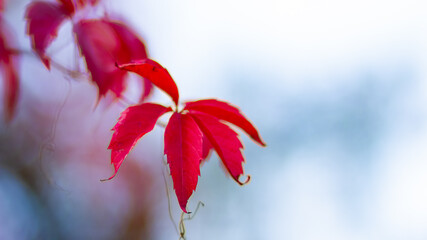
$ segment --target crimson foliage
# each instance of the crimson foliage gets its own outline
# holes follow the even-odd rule
[[[164,132],[164,151],[169,165],[175,191],[181,209],[186,212],[187,202],[197,187],[201,164],[208,158],[210,151],[216,151],[228,174],[238,183],[242,185],[249,181],[249,175],[243,182],[240,178],[244,175],[243,164],[245,160],[242,152],[243,146],[238,134],[230,125],[241,129],[255,142],[261,146],[265,145],[254,125],[245,117],[238,107],[217,99],[208,99],[186,102],[182,110],[179,110],[180,104],[178,87],[167,70],[154,60],[148,58],[145,44],[135,31],[125,24],[106,17],[95,19],[84,18],[74,19],[77,12],[85,8],[97,6],[100,0],[54,0],[50,1],[34,1],[28,5],[25,16],[27,23],[27,34],[31,37],[33,49],[47,69],[51,68],[52,58],[46,54],[46,50],[56,38],[59,30],[65,21],[72,21],[75,41],[90,73],[90,79],[98,88],[98,98],[100,98],[111,92],[116,98],[122,98],[126,85],[125,81],[128,71],[138,74],[143,82],[144,90],[140,98],[140,103],[123,111],[117,123],[113,128],[113,136],[107,149],[111,149],[111,162],[116,170],[109,180],[115,176],[126,157],[140,138],[152,131],[160,117],[167,113],[172,112]],[[1,15],[0,16],[0,67],[6,83],[6,112],[10,119],[13,115],[18,95],[17,55],[11,46],[13,39]],[[144,102],[152,91],[154,85],[169,95],[173,102],[173,106],[164,106],[154,103]],[[0,0],[0,14],[4,8],[2,0]]]
[[[178,111],[178,105],[179,95],[176,85],[167,70],[153,60],[147,59],[133,63],[117,66],[125,70],[134,72],[151,81],[169,95],[176,105],[175,109],[165,129],[164,144],[164,150],[170,169],[175,191],[181,208],[185,213],[188,200],[196,188],[200,171],[200,164],[208,156],[211,149],[215,150],[230,176],[238,183],[242,185],[250,180],[249,175],[243,183],[240,178],[244,173],[243,167],[244,159],[242,152],[243,146],[237,134],[228,124],[234,125],[240,128],[245,132],[256,142],[262,146],[266,146],[258,132],[251,122],[242,114],[238,108],[226,102],[214,99],[208,99],[191,102],[187,102],[183,110]],[[111,161],[117,171],[127,154],[133,147],[138,139],[153,129],[154,124],[162,114],[171,111],[172,107],[160,107],[151,103],[144,103],[126,109],[113,129],[114,133],[109,147],[112,151]],[[160,109],[149,115],[141,115],[141,110],[149,108]],[[118,157],[117,152],[122,151],[126,152]]]

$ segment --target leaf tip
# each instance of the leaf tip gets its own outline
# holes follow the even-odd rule
[[[186,208],[187,207],[188,199],[184,201],[183,201],[179,199],[178,198],[179,205],[182,211],[187,214],[191,213],[192,212],[188,212]]]
[[[110,180],[114,178],[115,177],[117,172],[115,172],[110,178],[102,179],[100,179],[100,182],[105,182]]]
[[[243,182],[242,183],[239,179],[239,176],[236,180],[236,182],[241,186],[243,186],[249,183],[251,179],[251,177],[252,176],[248,175],[246,176],[246,180]]]
[[[51,70],[51,66],[49,58],[43,55],[42,53],[38,53],[44,66],[50,71]]]

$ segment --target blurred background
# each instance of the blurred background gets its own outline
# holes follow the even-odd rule
[[[186,221],[186,239],[427,239],[427,22],[425,1],[369,0],[354,1],[322,0],[289,1],[285,0],[179,1],[103,0],[99,9],[125,18],[145,39],[150,56],[167,68],[177,83],[183,100],[214,97],[226,100],[238,106],[255,123],[268,146],[262,149],[242,134],[245,145],[245,171],[253,177],[250,184],[240,187],[222,171],[215,153],[203,167],[197,190],[190,200],[188,209],[194,212],[199,201],[205,204],[190,221]],[[107,149],[112,128],[125,105],[101,100],[97,106],[97,88],[86,79],[71,79],[54,69],[49,73],[36,57],[28,55],[21,58],[21,93],[15,119],[9,124],[2,122],[0,126],[0,239],[179,239],[168,212],[167,185],[170,198],[172,215],[176,225],[180,215],[170,177],[163,178],[163,129],[159,127],[139,141],[114,179],[107,182],[99,182],[113,173]],[[71,31],[72,26],[69,21],[59,30],[58,38],[47,51],[50,56],[70,68],[83,66],[75,58],[76,52]],[[24,12],[29,0],[8,0],[4,17],[13,28],[23,50],[30,50],[30,40],[25,34]],[[152,99],[169,105],[169,99],[157,90]],[[128,94],[132,99],[134,84],[131,80]]]

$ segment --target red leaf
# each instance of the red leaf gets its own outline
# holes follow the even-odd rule
[[[166,69],[156,62],[150,59],[145,59],[143,60],[132,63],[124,64],[117,66],[121,69],[129,71],[134,72],[147,79],[151,81],[155,85],[167,93],[178,106],[179,96],[178,89],[174,81]]]
[[[109,24],[116,33],[119,38],[121,44],[122,44],[120,53],[118,54],[117,59],[118,64],[127,63],[131,61],[140,60],[147,58],[147,54],[145,46],[142,40],[138,36],[135,32],[134,32],[126,25],[116,21],[111,21],[105,20],[106,23]]]
[[[202,156],[202,162],[200,163],[203,163],[203,161],[206,161],[210,155],[213,148],[213,147],[209,141],[209,139],[205,136],[207,135],[203,135],[203,139]]]
[[[27,20],[27,34],[31,37],[32,41],[32,47],[34,50],[40,57],[47,68],[50,69],[50,63],[49,59],[45,54],[46,49],[57,36],[58,30],[61,24],[66,18],[69,13],[69,9],[58,3],[50,2],[44,2],[36,1],[28,5],[25,16]]]
[[[0,16],[0,70],[3,75],[4,85],[4,90],[6,118],[7,121],[10,121],[14,115],[18,99],[19,91],[19,80],[17,66],[19,62],[18,56],[11,50],[11,46],[15,41],[12,32],[7,28],[6,24]]]
[[[124,89],[124,77],[126,73],[117,69],[114,65],[117,59],[118,52],[120,51],[121,42],[117,37],[116,33],[109,24],[102,20],[82,20],[74,25],[74,32],[76,36],[81,53],[85,59],[87,67],[91,75],[92,80],[97,84],[99,91],[99,97],[104,96],[110,89],[118,97],[120,97]]]
[[[105,19],[100,20],[83,20],[74,25],[74,31],[77,38],[81,53],[85,58],[87,67],[91,74],[92,80],[97,84],[99,91],[99,97],[104,96],[108,91],[112,91],[118,98],[123,94],[126,71],[120,71],[114,64],[118,62],[128,62],[136,60],[145,59],[147,55],[144,44],[137,34],[123,24]],[[148,80],[144,79],[144,91],[140,100],[144,100],[150,95],[152,88],[152,84]]]
[[[132,61],[141,60],[147,58],[146,48],[141,38],[134,32],[130,28],[123,24],[115,21],[109,21],[108,24],[115,30],[117,35],[121,43],[121,49],[122,49],[117,57],[118,64],[127,63]],[[145,78],[142,78],[143,84],[143,92],[139,102],[141,102],[148,98],[152,92],[153,87],[151,82]]]
[[[212,116],[206,114],[193,112],[189,114],[196,122],[205,136],[207,137],[228,171],[232,178],[241,185],[245,184],[249,181],[250,177],[244,182],[239,181],[239,177],[244,174],[243,165],[245,161],[242,152],[243,146],[236,132],[235,132],[228,126],[222,123],[216,118]]]
[[[108,180],[112,179],[116,174],[122,163],[132,148],[134,147],[138,140],[153,129],[159,117],[165,113],[171,111],[171,109],[157,104],[149,103],[145,103],[130,107],[123,111],[117,123],[112,130],[114,131],[111,141],[108,148],[111,149],[111,162],[114,166],[116,172]]]
[[[165,152],[170,169],[174,187],[180,207],[187,214],[186,206],[189,198],[196,188],[200,171],[200,162],[202,154],[202,138],[203,136],[198,126],[190,116],[181,114],[175,112],[170,119],[165,131]]]
[[[14,42],[15,41],[10,30],[7,26],[1,15],[0,16],[0,61],[3,62],[8,62],[13,54],[10,44]]]
[[[239,127],[248,134],[251,138],[262,146],[266,146],[266,145],[261,138],[258,132],[252,123],[242,114],[238,108],[226,102],[213,99],[206,99],[193,102],[187,102],[185,108],[187,110],[192,111],[196,111],[206,113],[233,124]]]

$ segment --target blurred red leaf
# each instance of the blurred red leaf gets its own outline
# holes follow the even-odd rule
[[[156,62],[150,59],[146,59],[132,63],[123,64],[118,66],[121,69],[129,71],[134,72],[147,79],[151,81],[156,86],[161,89],[169,95],[177,106],[179,99],[179,94],[178,89],[174,81],[166,69]]]
[[[130,107],[123,111],[117,123],[112,130],[114,131],[111,141],[108,148],[111,149],[111,164],[113,164],[116,172],[108,180],[112,179],[116,174],[122,163],[132,148],[134,147],[138,140],[153,129],[159,117],[165,113],[172,110],[171,109],[157,104],[149,103],[145,103]]]
[[[167,160],[169,165],[174,187],[180,207],[183,211],[187,213],[186,207],[188,200],[196,188],[200,171],[200,162],[202,158],[202,138],[203,136],[199,128],[195,122],[190,116],[175,112],[170,119],[165,131],[165,144],[164,151],[167,156]]]
[[[97,84],[99,91],[99,97],[104,96],[108,91],[112,91],[119,99],[125,88],[124,83],[126,72],[118,69],[115,65],[118,62],[127,62],[135,60],[146,59],[146,52],[145,47],[141,39],[129,28],[122,24],[104,19],[100,20],[82,20],[74,25],[74,30],[81,53],[85,59],[87,67],[91,75],[92,80]],[[144,79],[144,91],[141,98],[144,99],[149,96],[152,88],[151,84],[146,84]]]
[[[19,79],[17,67],[19,62],[19,56],[11,49],[11,45],[15,42],[12,32],[7,28],[6,24],[0,15],[0,70],[3,76],[4,84],[4,92],[5,102],[6,120],[9,121],[13,118],[15,112],[18,99],[19,91]]]
[[[91,79],[95,82],[98,87],[99,93],[99,98],[103,97],[110,89],[118,97],[120,97],[124,89],[124,80],[125,72],[118,70],[114,65],[120,50],[120,43],[114,30],[105,21],[99,20],[82,20],[74,25],[74,32],[76,36],[79,48],[82,55],[85,58],[87,67],[91,75]]]
[[[112,21],[104,20],[107,24],[109,24],[116,33],[119,38],[120,44],[122,45],[121,48],[122,51],[118,52],[117,61],[118,64],[127,63],[131,61],[137,60],[141,60],[147,58],[146,48],[141,38],[132,30],[126,25],[122,23],[116,21]]]
[[[220,119],[228,122],[233,124],[237,126],[247,133],[254,141],[258,143],[262,146],[266,146],[266,145],[261,138],[258,132],[252,123],[242,114],[238,108],[226,102],[213,99],[205,99],[201,100],[192,102],[187,102],[185,108],[186,110],[193,111],[202,112],[216,117]]]
[[[45,2],[38,1],[28,4],[25,16],[27,20],[27,34],[31,37],[32,41],[32,47],[34,50],[40,57],[47,68],[50,69],[50,63],[49,59],[45,54],[46,49],[56,37],[61,24],[66,18],[70,14],[69,12],[68,6],[53,2]]]
[[[205,136],[207,137],[224,165],[233,179],[241,185],[242,185],[248,182],[250,178],[249,177],[245,182],[241,182],[239,179],[240,176],[244,174],[243,168],[244,158],[242,152],[243,146],[239,138],[237,133],[233,131],[230,127],[225,124],[221,123],[218,118],[202,113],[193,112],[189,114],[196,122]]]
[[[117,36],[119,36],[122,51],[119,52],[119,56],[117,58],[117,64],[127,63],[133,61],[141,60],[147,58],[146,48],[141,38],[133,31],[126,25],[119,22],[113,21],[109,21],[108,23],[116,32]],[[149,97],[152,92],[153,88],[152,83],[148,80],[146,78],[142,78],[143,84],[143,92],[141,95],[140,102],[142,102]]]

